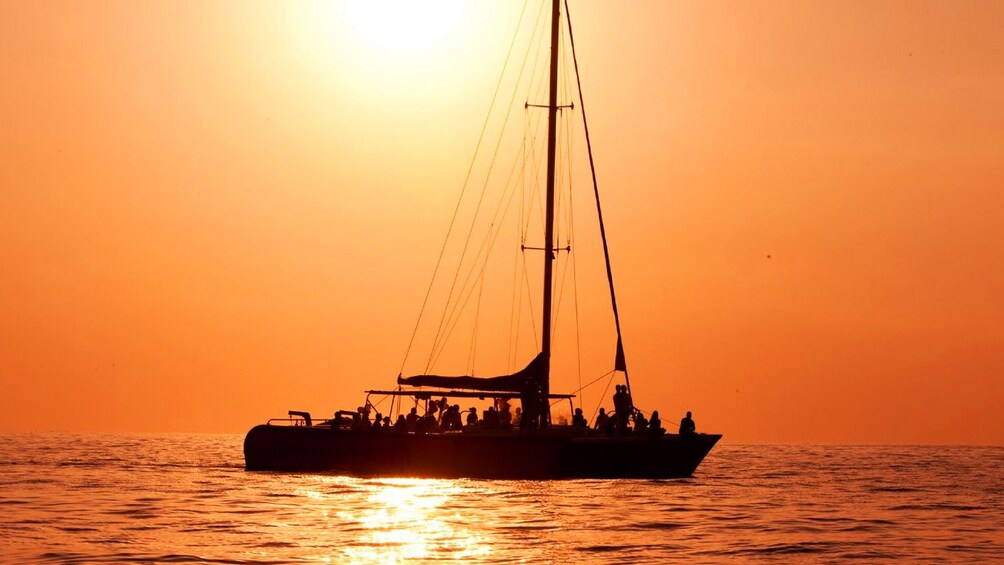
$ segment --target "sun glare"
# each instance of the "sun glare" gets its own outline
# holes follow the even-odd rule
[[[455,32],[468,4],[462,0],[437,0],[422,2],[411,0],[348,0],[342,5],[345,18],[350,27],[375,48],[382,50],[388,55],[396,56],[425,51],[443,43]]]
[[[492,553],[488,542],[475,528],[458,525],[446,508],[460,490],[453,481],[420,479],[383,479],[369,483],[357,479],[335,478],[334,482],[343,482],[370,491],[363,509],[343,509],[337,512],[337,518],[344,523],[358,524],[360,537],[357,543],[346,546],[339,562],[358,563],[385,563],[392,564],[429,559],[439,555],[449,555],[451,559],[460,561],[476,557],[485,557]]]

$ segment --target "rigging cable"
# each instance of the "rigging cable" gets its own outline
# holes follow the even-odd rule
[[[522,79],[529,53],[529,46],[521,65],[506,114],[504,118],[483,185],[465,241],[453,280],[447,297],[446,302],[435,337],[433,341],[433,351],[435,351],[443,331],[450,303],[452,299],[460,271],[464,260],[477,218],[495,162],[497,158],[505,130],[510,117],[513,104],[515,100],[519,85]],[[431,353],[426,368],[426,372],[430,371],[434,360],[434,354]],[[534,32],[538,24],[540,20],[540,14],[539,12],[537,23],[535,23]],[[502,76],[500,76],[500,83],[504,75],[505,69],[504,67]],[[491,108],[487,119],[486,117],[486,124],[491,114]],[[460,203],[459,201],[457,207],[459,209]],[[515,43],[515,34],[513,41]],[[473,169],[473,160],[471,166]],[[519,26],[516,27],[518,32]]]
[[[507,215],[509,211],[517,193],[513,189],[506,201],[506,193],[509,192],[510,186],[515,189],[515,183],[510,184],[507,180],[506,187],[501,196],[488,232],[475,257],[475,262],[484,250],[484,261],[478,271],[479,275],[483,279],[491,253],[502,229],[493,229],[496,224],[501,224]],[[471,268],[461,287],[460,294],[447,319],[447,330],[442,339],[433,351],[433,356],[430,366],[435,364],[445,349],[450,337],[460,320],[460,316],[463,312],[474,291],[476,284],[468,287],[468,283],[475,272],[476,262]],[[509,180],[511,181],[515,166],[520,160],[516,160]],[[501,207],[503,202],[507,203],[505,208]]]
[[[609,391],[609,387],[613,380],[613,375],[615,374],[615,370],[612,370],[605,376],[609,375],[611,378],[607,382],[603,392],[600,397],[596,407],[593,413],[592,420],[595,421],[596,417],[605,397]]]
[[[572,271],[572,283],[575,324],[577,378],[580,391],[582,388],[582,371],[580,325],[580,318],[577,282],[577,254],[570,251],[567,261],[571,263]],[[573,197],[574,193],[572,182],[571,166],[568,168],[568,187],[569,191],[568,202],[568,214],[569,248],[575,239],[574,222],[574,212]],[[568,163],[572,163],[573,144],[574,136],[569,135],[567,143]],[[583,399],[580,394],[578,398],[580,410],[583,405]]]
[[[571,230],[573,212],[572,207],[572,129],[571,125],[574,108],[574,103],[566,106],[559,105],[558,111],[559,119],[557,125],[565,154],[557,153],[556,174],[556,182],[563,178],[567,178],[567,206],[564,201],[565,190],[557,190],[554,213],[556,220],[563,213],[569,233],[566,237],[569,250],[573,236]],[[551,330],[552,339],[556,338],[561,303],[564,295],[570,257],[566,257],[560,281],[556,281],[557,291],[557,300]],[[560,87],[562,100],[572,99],[569,87],[567,49],[561,49],[560,54],[562,61]],[[560,222],[555,223],[555,241],[560,241]],[[581,386],[581,355],[577,355],[577,361],[579,382]],[[564,30],[559,28],[559,44],[563,44]],[[581,353],[578,349],[578,319],[576,316],[577,353]],[[573,276],[573,286],[575,281]]]
[[[510,44],[496,88],[489,106],[489,110],[479,136],[478,141],[462,186],[461,193],[454,211],[438,258],[426,293],[421,306],[419,315],[411,336],[399,371],[399,375],[403,374],[404,368],[411,350],[440,266],[459,210],[482,143],[508,65],[529,0],[525,0],[518,19],[516,29]]]
[[[610,370],[596,378],[580,388],[570,392],[569,394],[575,394],[591,386],[602,379],[610,376],[614,374],[616,370]],[[554,401],[550,406],[554,406],[555,404],[564,400],[562,397]]]
[[[578,91],[592,179],[603,248],[612,306],[617,334],[617,347],[615,357],[615,370],[623,370],[625,378],[625,382],[629,395],[631,395],[631,388],[624,354],[622,337],[612,275],[609,252],[602,215],[594,162],[587,122],[581,83],[574,43],[574,37],[567,0],[565,0],[566,16]]]
[[[522,228],[525,206],[524,196],[525,192],[526,176],[522,174],[519,181],[520,203],[516,235],[516,242],[514,249],[519,251],[514,252],[513,275],[509,322],[509,330],[507,350],[507,373],[513,372],[513,368],[515,355],[514,350],[514,335],[518,326],[518,312],[517,308],[521,306],[522,289],[518,281],[518,277],[520,265],[520,260],[524,255],[521,248],[525,243],[525,235],[521,232]],[[523,140],[520,153],[521,165],[525,171],[526,165],[526,149],[527,133],[529,129],[529,108],[525,106],[524,111],[524,121]],[[517,288],[519,292],[519,302],[517,305]]]
[[[478,295],[478,300],[476,306],[473,336],[471,346],[469,360],[469,375],[475,375],[475,369],[474,371],[480,316],[480,309],[483,296],[485,276],[485,270],[482,270],[480,277],[480,289]]]

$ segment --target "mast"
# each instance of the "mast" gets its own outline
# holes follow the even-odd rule
[[[551,42],[549,82],[548,115],[547,174],[546,185],[545,235],[544,256],[543,303],[542,338],[542,354],[545,360],[545,368],[542,386],[542,397],[547,399],[550,391],[549,379],[551,338],[551,327],[554,248],[554,201],[555,179],[557,93],[560,8],[560,0],[552,0]],[[544,426],[550,424],[549,402],[545,401],[543,407]]]

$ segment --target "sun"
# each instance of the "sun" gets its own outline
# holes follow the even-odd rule
[[[443,44],[455,33],[468,5],[466,0],[345,0],[340,3],[347,26],[374,48],[383,51],[385,55],[396,56],[422,53]]]
[[[332,97],[360,109],[388,104],[391,99],[407,99],[415,105],[465,86],[459,70],[461,65],[476,61],[484,49],[484,42],[478,31],[494,21],[492,5],[485,9],[470,0],[305,0],[285,4],[288,24],[282,29],[289,31],[290,46],[295,46],[298,71],[317,88],[315,93]]]

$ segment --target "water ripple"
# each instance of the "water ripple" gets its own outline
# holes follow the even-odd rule
[[[241,466],[241,436],[175,435],[0,434],[0,552],[3,561],[59,563],[391,563],[457,560],[467,563],[664,562],[716,563],[724,560],[800,562],[864,561],[1003,562],[1004,447],[720,445],[694,478],[685,480],[449,481],[406,479],[361,479],[320,474],[247,473]]]

